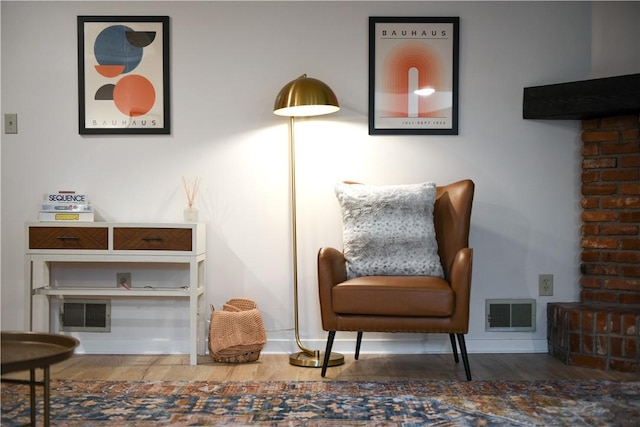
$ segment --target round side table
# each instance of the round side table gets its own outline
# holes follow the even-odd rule
[[[30,380],[8,379],[2,379],[3,382],[26,384],[30,385],[30,409],[31,425],[36,426],[35,389],[36,385],[44,387],[44,425],[49,427],[50,417],[50,374],[49,369],[52,364],[58,363],[71,357],[79,343],[77,339],[63,335],[57,334],[30,332],[7,332],[1,331],[0,362],[2,375],[13,372],[26,370],[30,371]],[[38,368],[43,369],[43,381],[37,381],[35,372]]]

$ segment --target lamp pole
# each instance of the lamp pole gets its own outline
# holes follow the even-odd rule
[[[337,99],[329,87],[321,81],[303,76],[290,82],[281,89],[275,101],[274,113],[278,115],[284,115],[289,117],[288,139],[289,143],[289,172],[292,249],[294,310],[294,319],[295,341],[300,351],[290,354],[290,364],[297,366],[310,367],[322,367],[324,363],[324,355],[318,350],[312,350],[305,347],[300,340],[299,325],[299,308],[297,238],[297,217],[295,151],[294,129],[296,116],[311,116],[331,113],[339,110]],[[336,366],[344,363],[344,355],[332,352],[326,366]]]

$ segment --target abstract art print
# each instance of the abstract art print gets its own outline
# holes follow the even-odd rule
[[[169,16],[78,16],[78,70],[79,92],[79,134],[170,134],[169,50]]]
[[[445,134],[458,135],[458,63],[459,17],[369,17],[369,134]]]

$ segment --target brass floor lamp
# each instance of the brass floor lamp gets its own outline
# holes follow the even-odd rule
[[[294,117],[303,117],[321,115],[332,113],[340,109],[337,98],[331,89],[322,81],[312,78],[308,78],[305,74],[285,85],[277,95],[274,106],[274,114],[289,117],[289,166],[290,196],[292,228],[293,275],[294,295],[294,323],[296,343],[300,351],[290,354],[290,364],[297,366],[310,367],[323,367],[324,357],[319,350],[311,350],[303,346],[300,339],[299,330],[298,280],[297,261],[297,229],[296,206],[296,184],[294,130]],[[344,355],[332,352],[327,366],[336,366],[344,363]]]

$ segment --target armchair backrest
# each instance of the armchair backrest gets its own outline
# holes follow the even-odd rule
[[[439,254],[447,280],[449,280],[452,265],[457,252],[461,249],[469,246],[468,241],[469,237],[471,212],[474,194],[474,182],[470,180],[463,180],[447,185],[437,187],[436,198],[434,210],[434,222]]]

